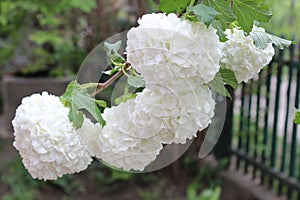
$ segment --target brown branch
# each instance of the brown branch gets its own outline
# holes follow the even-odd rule
[[[119,71],[110,78],[110,79],[103,83],[98,83],[96,90],[89,96],[94,97],[99,93],[107,88],[114,82],[122,75],[123,75],[123,70],[121,70]],[[124,68],[125,71],[128,70],[131,65],[129,64],[131,63],[126,62],[126,66]]]

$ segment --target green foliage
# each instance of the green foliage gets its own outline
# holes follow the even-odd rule
[[[116,98],[115,100],[115,104],[118,105],[122,103],[122,102],[126,102],[128,100],[136,98],[137,95],[133,93],[129,93],[125,94],[121,96]]]
[[[187,193],[187,199],[190,200],[219,200],[220,198],[221,192],[221,188],[219,187],[217,187],[213,189],[206,189],[199,194],[198,193],[199,188],[197,183],[194,182],[188,186]]]
[[[145,82],[142,76],[134,76],[130,75],[127,77],[127,81],[129,85],[135,88],[138,88],[145,87]]]
[[[83,14],[89,12],[96,7],[96,0],[88,0],[83,4],[78,0],[55,0],[50,2],[46,1],[27,0],[27,1],[18,0],[14,1],[6,0],[0,1],[0,63],[5,69],[13,71],[20,70],[26,75],[39,73],[41,71],[46,71],[48,75],[59,76],[71,74],[77,70],[87,53],[83,45],[82,34],[87,25],[86,20]],[[21,56],[25,56],[28,60],[18,66],[12,66],[12,63]]]
[[[104,49],[106,53],[109,66],[110,65],[116,63],[117,65],[125,62],[125,59],[120,55],[118,51],[119,51],[122,45],[122,43],[120,40],[115,43],[112,43],[104,42]]]
[[[207,25],[211,24],[215,18],[217,14],[219,14],[213,7],[207,6],[206,5],[201,3],[202,4],[198,4],[195,6],[190,6],[187,8],[187,12],[188,12],[190,16],[194,14],[196,16],[189,17],[193,19],[194,17],[198,20],[196,21],[201,21],[205,23]]]
[[[215,92],[227,97],[231,98],[231,96],[227,89],[226,90],[225,84],[227,84],[234,88],[235,90],[238,86],[238,83],[234,73],[232,70],[223,68],[220,68],[219,72],[215,75],[214,79],[207,84],[213,92]]]
[[[204,0],[202,3],[187,7],[187,18],[191,20],[196,20],[201,21],[208,25],[210,24],[214,24],[214,26],[219,32],[219,36],[223,29],[223,32],[228,25],[228,24],[234,22],[240,26],[248,34],[252,29],[254,21],[261,22],[268,22],[272,16],[272,13],[267,5],[266,5],[264,0],[236,0],[232,1],[218,0]],[[166,1],[162,1],[158,8],[162,11],[168,13],[173,12],[177,12],[177,10],[180,6],[176,1],[172,1],[172,3]],[[187,1],[183,3],[187,5]],[[173,5],[173,3],[177,3],[177,5]],[[194,14],[195,16],[191,15]]]
[[[236,16],[238,24],[242,27],[245,32],[249,33],[252,29],[254,20],[260,22],[268,22],[272,16],[272,13],[268,6],[266,5],[264,0],[234,0],[233,9],[234,12]]]
[[[266,0],[267,3],[275,14],[272,18],[269,23],[261,25],[266,28],[267,31],[277,35],[284,35],[289,38],[294,37],[298,39],[300,32],[299,33],[300,27],[300,15],[299,8],[300,10],[300,5],[299,1],[292,1],[272,0]]]
[[[125,84],[124,93],[122,96],[116,98],[115,100],[115,104],[118,105],[122,103],[122,102],[126,102],[128,100],[136,98],[137,95],[134,93],[129,92],[129,89],[128,84]]]
[[[186,10],[186,8],[189,4],[191,0],[171,0],[173,1],[167,0],[161,0],[159,5],[158,8],[160,10],[166,13],[179,13],[179,14]]]
[[[225,87],[221,74],[218,72],[215,76],[213,80],[208,83],[207,84],[210,89],[214,92],[223,95],[221,96],[226,96],[231,98],[231,95],[230,94]]]
[[[213,27],[217,30],[217,33],[221,39],[222,40],[224,40],[225,36],[224,32],[228,23],[233,22],[236,20],[236,17],[234,13],[232,7],[231,9],[230,1],[210,0],[205,0],[204,3],[209,6],[214,7],[218,13],[212,23]]]
[[[295,113],[294,123],[300,125],[300,110],[296,110]]]
[[[224,68],[220,68],[219,73],[220,73],[224,83],[230,85],[232,88],[237,89],[238,85],[238,83],[234,73],[232,70]]]
[[[136,176],[136,174],[125,172],[119,171],[115,169],[106,167],[97,163],[98,164],[93,164],[89,167],[88,172],[89,170],[92,176],[92,184],[97,185],[97,187],[101,188],[101,193],[110,193],[115,192],[124,187],[124,184],[128,184],[135,180]]]
[[[65,92],[60,98],[62,102],[65,106],[70,108],[70,111],[69,116],[70,120],[74,125],[77,129],[81,127],[83,122],[83,113],[80,109],[84,109],[87,111],[103,126],[105,125],[105,121],[102,117],[100,109],[99,109],[97,104],[100,104],[95,99],[91,97],[87,89],[84,88],[75,81],[72,81],[68,86]]]
[[[102,100],[96,100],[98,99],[95,100],[98,106],[104,108],[108,107],[107,106],[107,105],[106,101]]]
[[[69,194],[72,194],[73,191],[77,191],[82,193],[86,191],[86,189],[85,185],[72,174],[67,174],[69,175],[65,175],[57,180],[49,181],[50,184],[60,188],[65,192]]]
[[[220,21],[225,22],[232,22],[236,20],[236,17],[234,13],[232,8],[230,6],[230,1],[214,0],[204,0],[205,4],[215,8],[218,13],[217,17]]]
[[[2,199],[5,200],[14,200],[21,199],[32,200],[36,199],[37,193],[38,195],[38,190],[46,184],[42,181],[32,179],[30,175],[25,169],[20,159],[18,158],[12,160],[5,165],[6,173],[1,174],[1,186],[7,185],[11,190],[12,191],[10,193],[3,196]]]
[[[274,44],[280,49],[288,48],[292,43],[292,41],[284,39],[268,33],[260,31],[252,31],[250,34],[250,35],[253,39],[254,43],[257,47],[262,49],[266,48],[268,43],[272,43]]]

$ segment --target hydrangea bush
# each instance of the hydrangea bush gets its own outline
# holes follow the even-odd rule
[[[161,0],[158,8],[163,12],[143,15],[138,21],[138,26],[129,30],[127,34],[126,58],[119,54],[121,43],[105,43],[104,48],[113,70],[103,72],[112,76],[106,83],[92,83],[80,84],[75,81],[71,82],[62,96],[57,97],[45,92],[24,98],[17,110],[13,122],[15,139],[14,146],[19,152],[26,168],[33,178],[48,180],[55,179],[65,174],[79,172],[86,169],[94,156],[109,165],[127,171],[133,170],[142,171],[154,161],[166,145],[173,144],[184,144],[189,140],[196,137],[196,133],[205,129],[210,125],[212,118],[215,114],[215,102],[213,98],[213,93],[218,93],[230,97],[225,88],[226,83],[236,89],[238,83],[245,82],[252,78],[266,65],[270,62],[275,52],[272,44],[277,45],[281,48],[288,47],[291,42],[265,32],[265,30],[253,23],[268,22],[272,14],[262,0],[243,1],[239,0],[208,0],[196,2],[195,0]],[[106,103],[95,98],[95,95],[104,90],[122,75],[127,76],[128,84],[141,90],[133,94],[127,92],[119,101],[118,105],[106,108]],[[90,120],[82,111],[88,111],[95,121]],[[105,107],[102,114],[99,107]]]

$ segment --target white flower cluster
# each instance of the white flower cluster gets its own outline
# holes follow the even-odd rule
[[[13,144],[20,154],[25,167],[29,171],[33,178],[48,180],[52,180],[65,174],[79,172],[86,169],[92,160],[91,156],[82,144],[80,139],[68,117],[69,111],[60,101],[59,97],[44,92],[41,94],[33,94],[32,96],[24,98],[21,105],[17,109],[15,117],[13,121],[15,140]]]
[[[182,20],[173,14],[152,14],[143,16],[139,22],[140,26],[133,28],[128,32],[127,51],[127,58],[133,67],[145,77],[146,87],[142,92],[137,93],[137,97],[119,105],[104,110],[103,117],[106,123],[99,136],[102,146],[97,156],[110,165],[127,170],[142,170],[154,160],[162,148],[162,144],[183,143],[196,136],[197,131],[205,129],[211,122],[215,104],[210,89],[203,84],[212,80],[219,69],[219,61],[221,57],[221,45],[215,30],[211,27],[207,27],[202,23],[196,23]]]
[[[145,88],[142,93],[138,94],[135,100],[135,106],[132,114],[132,121],[140,127],[152,127],[152,132],[132,132],[129,134],[139,134],[132,136],[139,137],[152,137],[156,140],[164,144],[179,143],[185,143],[187,139],[191,139],[196,136],[196,132],[204,129],[209,125],[214,114],[213,110],[214,110],[215,103],[211,96],[211,92],[207,86],[199,86],[194,89],[189,89],[187,86],[186,91],[174,92],[162,87],[149,88]],[[144,135],[149,134],[151,135]]]
[[[136,170],[143,171],[157,156],[162,148],[162,144],[181,143],[185,143],[187,139],[191,139],[198,130],[202,130],[208,126],[214,113],[213,111],[215,103],[211,96],[210,90],[205,86],[200,87],[195,90],[189,90],[183,91],[177,94],[169,92],[164,88],[156,87],[156,90],[145,88],[141,93],[137,93],[136,99],[132,99],[113,107],[105,109],[103,115],[106,124],[102,131],[98,125],[99,140],[101,144],[101,148],[99,152],[96,156],[108,164],[122,169],[127,171],[132,170]]]
[[[234,29],[233,33],[226,31],[228,39],[223,45],[219,40],[215,29],[200,22],[192,22],[179,18],[174,14],[167,15],[160,13],[144,15],[138,22],[139,26],[128,31],[127,52],[127,60],[145,79],[146,87],[143,91],[137,94],[136,98],[104,110],[103,117],[106,122],[104,127],[85,118],[81,128],[75,130],[68,117],[69,108],[64,107],[59,98],[47,93],[37,94],[24,98],[21,104],[18,108],[13,122],[15,138],[14,146],[19,151],[26,168],[34,178],[45,179],[56,179],[64,174],[82,171],[91,163],[92,157],[96,157],[113,166],[125,170],[143,170],[155,159],[165,144],[178,143],[183,143],[196,136],[197,131],[205,129],[209,125],[214,114],[215,102],[212,97],[212,92],[205,84],[211,81],[219,70],[221,64],[235,72],[238,82],[247,81],[260,71],[263,66],[269,63],[275,51],[270,43],[265,49],[260,49],[255,46],[251,37],[245,35],[243,31]]]
[[[226,30],[227,38],[228,39],[225,43],[223,51],[223,56],[220,63],[225,65],[225,67],[230,69],[234,72],[239,83],[246,82],[260,72],[261,69],[271,61],[275,53],[274,49],[270,42],[265,49],[261,49],[255,46],[252,38],[250,35],[246,36],[243,30],[234,29],[232,34],[231,30]],[[259,27],[254,27],[252,31],[256,31]],[[264,33],[264,28],[259,28],[259,31],[263,31]]]
[[[219,61],[222,56],[221,52],[222,46],[216,33],[216,30],[211,26],[207,27],[203,22],[192,22],[179,18],[174,14],[167,15],[160,13],[158,14],[149,14],[145,15],[138,21],[139,26],[130,30],[127,35],[128,39],[126,48],[127,54],[127,59],[135,69],[143,75],[147,86],[153,84],[160,84],[166,87],[178,90],[183,89],[187,85],[197,85],[207,83],[213,79],[215,75],[219,70]]]

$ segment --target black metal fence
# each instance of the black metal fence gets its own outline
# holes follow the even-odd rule
[[[299,108],[300,78],[300,64],[299,47],[293,44],[289,49],[283,50],[277,50],[273,60],[256,78],[234,91],[234,97],[233,101],[228,103],[228,108],[225,128],[215,150],[215,154],[220,158],[230,155],[232,164],[238,170],[243,171],[246,175],[251,175],[253,179],[275,191],[279,195],[285,195],[290,199],[300,199],[300,127],[293,123],[294,109]],[[226,147],[228,151],[224,153]]]

